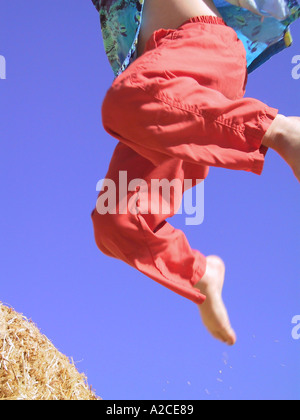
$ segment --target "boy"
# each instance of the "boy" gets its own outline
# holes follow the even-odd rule
[[[300,16],[300,7],[296,0],[233,0],[228,3],[220,0],[156,0],[93,0],[100,13],[105,48],[116,78],[106,95],[102,107],[102,119],[105,130],[119,141],[112,158],[106,179],[115,183],[117,200],[108,213],[103,212],[103,202],[107,197],[105,188],[100,192],[96,208],[92,214],[96,243],[104,254],[122,260],[156,281],[197,304],[205,326],[214,337],[232,346],[237,341],[222,298],[225,270],[224,262],[217,256],[206,256],[191,248],[183,232],[172,227],[166,220],[176,213],[178,198],[173,190],[169,197],[170,212],[152,211],[150,189],[153,180],[181,181],[180,195],[206,177],[211,166],[240,170],[261,174],[268,148],[275,150],[291,167],[296,177],[300,182],[300,117],[284,117],[277,110],[255,99],[244,97],[248,74],[273,55],[291,44],[289,24]],[[126,194],[121,187],[120,173],[126,173]],[[191,186],[185,187],[185,179],[194,180]],[[166,198],[160,194],[159,199],[163,202]],[[141,181],[137,186],[136,179]]]

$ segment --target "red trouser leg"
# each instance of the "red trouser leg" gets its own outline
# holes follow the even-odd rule
[[[199,304],[203,302],[205,298],[199,291],[193,287],[204,275],[206,268],[206,259],[198,250],[192,250],[183,232],[171,226],[165,219],[174,215],[179,206],[174,204],[174,188],[169,189],[171,200],[168,214],[168,206],[163,213],[160,207],[160,212],[150,213],[151,207],[151,199],[157,199],[150,193],[154,191],[151,187],[151,181],[164,179],[171,182],[175,180],[180,189],[177,195],[181,201],[186,179],[192,181],[190,186],[196,185],[197,181],[205,178],[208,172],[208,168],[195,165],[176,159],[170,159],[157,167],[124,144],[119,143],[114,152],[106,178],[113,182],[117,189],[111,193],[119,199],[120,181],[120,173],[126,173],[126,192],[120,201],[116,200],[117,206],[110,209],[112,214],[107,213],[102,210],[107,198],[107,189],[100,193],[96,208],[92,214],[96,242],[99,248],[104,254],[122,260],[154,280],[177,293]],[[148,186],[138,191],[134,190],[127,192],[131,182],[139,178]],[[139,214],[134,214],[133,207],[138,200]],[[124,207],[120,208],[124,201],[128,202],[124,212]]]
[[[116,148],[107,177],[118,184],[118,175],[121,168],[128,173],[128,179],[142,178],[148,185],[153,178],[205,179],[210,165],[260,174],[263,168],[265,154],[267,150],[261,143],[265,133],[279,111],[269,107],[256,99],[244,98],[247,75],[246,70],[245,49],[233,30],[225,25],[220,18],[200,17],[191,19],[176,30],[159,29],[148,40],[144,54],[132,63],[114,82],[105,97],[102,108],[103,125],[106,131],[121,142]],[[108,255],[121,259],[165,286],[197,303],[203,302],[203,297],[193,286],[203,276],[206,266],[205,257],[197,251],[191,249],[184,234],[165,222],[166,214],[140,214],[100,214],[96,209],[93,214],[96,242],[101,250]],[[142,196],[141,205],[147,200]],[[128,199],[135,192],[129,192]]]

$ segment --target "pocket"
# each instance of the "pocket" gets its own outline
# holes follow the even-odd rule
[[[168,39],[172,39],[173,34],[178,30],[176,29],[167,29],[161,28],[153,32],[152,37],[156,47],[164,40]]]

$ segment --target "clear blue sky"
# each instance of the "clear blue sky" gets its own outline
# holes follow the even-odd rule
[[[97,395],[110,399],[300,399],[300,341],[292,340],[292,317],[300,314],[300,222],[299,185],[286,164],[273,152],[269,150],[263,176],[213,168],[205,184],[205,221],[200,227],[184,226],[184,215],[174,217],[173,225],[185,230],[192,245],[207,255],[212,253],[222,256],[227,265],[227,280],[224,295],[239,340],[235,348],[228,348],[212,339],[201,325],[196,305],[157,284],[119,261],[107,258],[98,251],[94,242],[90,214],[96,201],[96,182],[105,176],[116,141],[102,129],[100,111],[103,98],[113,79],[113,74],[104,52],[98,17],[91,1],[56,0],[49,2],[16,0],[1,3],[0,54],[6,58],[8,79],[0,81],[0,122],[1,144],[0,184],[1,198],[0,238],[1,260],[0,269],[1,287],[0,300],[32,319],[59,350],[76,361],[79,370],[85,372]],[[300,53],[300,22],[293,26],[294,45],[249,76],[247,96],[257,97],[287,115],[300,115],[300,81],[292,78],[292,57]]]

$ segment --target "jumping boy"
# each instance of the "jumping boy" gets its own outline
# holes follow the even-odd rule
[[[291,44],[289,25],[300,16],[300,6],[296,0],[232,0],[228,3],[220,0],[92,0],[100,13],[105,49],[116,77],[105,97],[102,107],[102,120],[105,130],[119,141],[113,155],[106,178],[115,182],[117,201],[113,212],[103,213],[96,208],[92,214],[96,242],[100,250],[108,256],[120,259],[154,280],[198,305],[204,325],[214,337],[232,346],[237,341],[222,298],[225,270],[224,262],[217,256],[206,256],[191,248],[183,232],[172,227],[166,220],[176,214],[174,193],[170,198],[173,205],[168,214],[149,211],[149,188],[127,189],[125,195],[120,194],[119,171],[126,173],[127,184],[139,178],[150,188],[152,179],[171,181],[178,178],[182,183],[181,197],[185,190],[184,179],[192,179],[194,187],[200,179],[205,179],[211,166],[247,171],[260,175],[263,169],[266,153],[269,148],[274,150],[287,162],[300,182],[300,117],[285,117],[277,110],[255,99],[244,97],[248,74],[273,55]],[[124,202],[134,204],[138,211],[124,211]],[[106,193],[104,188],[99,197]]]

